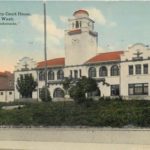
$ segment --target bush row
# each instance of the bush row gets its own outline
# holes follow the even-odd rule
[[[130,101],[110,100],[111,99],[104,100],[100,99],[102,100],[96,101],[89,100],[85,103],[81,104],[80,105],[73,102],[59,102],[43,103],[45,102],[37,103],[24,103],[25,107],[17,109],[10,110],[6,110],[0,109],[0,125],[26,125],[30,126],[31,125],[38,126],[42,125],[43,126],[91,126],[104,127],[102,126],[109,127],[107,126],[114,127],[122,127],[130,125],[140,127],[150,127],[150,102],[148,101]],[[1,107],[5,104],[0,104],[0,108]],[[13,104],[12,102],[11,105]]]

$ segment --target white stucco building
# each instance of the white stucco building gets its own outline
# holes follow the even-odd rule
[[[65,57],[52,59],[47,61],[48,69],[47,76],[50,94],[55,99],[53,100],[64,97],[64,93],[63,89],[62,84],[64,77],[80,78],[80,77],[85,76],[94,78],[98,81],[102,79],[106,81],[109,85],[104,85],[98,82],[98,85],[100,89],[101,96],[121,96],[127,99],[141,98],[144,99],[150,99],[150,48],[146,45],[139,43],[135,44],[127,49],[122,51],[118,51],[103,53],[97,53],[98,42],[98,33],[94,31],[94,21],[90,17],[87,11],[83,10],[79,10],[73,13],[73,18],[68,19],[68,28],[65,32],[65,40],[64,38],[65,45]],[[18,77],[22,74],[32,74],[38,83],[37,91],[33,92],[32,97],[39,100],[39,95],[40,89],[45,85],[44,78],[45,77],[44,72],[45,62],[40,62],[36,63],[30,58],[25,57],[20,60],[16,66],[14,74],[15,76],[15,99],[19,99],[21,96],[18,92],[16,88],[16,82]]]

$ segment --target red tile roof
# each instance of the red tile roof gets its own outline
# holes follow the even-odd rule
[[[64,66],[65,64],[65,58],[54,58],[56,59],[47,60],[47,67],[53,67],[60,66]],[[40,62],[37,64],[37,68],[44,68],[45,66],[45,61],[41,61],[43,62]]]
[[[117,51],[113,52],[101,53],[93,57],[86,62],[87,63],[91,63],[104,62],[113,61],[120,60],[120,55],[123,54],[123,51]]]
[[[75,29],[70,31],[67,33],[72,34],[81,33],[81,29]]]
[[[88,11],[82,9],[75,11],[73,14],[74,17],[76,14],[81,14],[86,13],[89,17],[89,15]]]
[[[105,62],[112,61],[116,61],[120,60],[120,55],[123,54],[123,51],[114,51],[116,52],[112,52],[102,53],[98,54],[87,61],[86,63],[92,63]],[[65,65],[65,58],[56,58],[54,59],[48,60],[47,63],[47,67],[51,68],[52,67],[66,66]],[[38,68],[44,68],[45,66],[45,61],[41,61],[43,62],[38,62],[37,67]]]
[[[8,72],[0,72],[0,91],[7,90],[13,90],[14,88],[14,77],[12,73]]]

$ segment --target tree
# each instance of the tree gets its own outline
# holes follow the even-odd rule
[[[83,77],[82,78],[78,80],[74,86],[69,90],[70,95],[77,103],[81,103],[85,101],[86,99],[86,94],[90,93],[88,92],[93,92],[97,90],[98,88],[96,80],[91,78]]]
[[[65,76],[65,80],[63,82],[63,89],[65,90],[65,94],[68,94],[68,91],[71,86],[71,79],[70,79],[66,77]]]
[[[47,87],[42,87],[41,91],[40,92],[40,96],[39,94],[40,99],[44,102],[48,102],[52,100],[50,94],[50,93]],[[46,99],[46,94],[47,94],[47,98]],[[47,93],[46,92],[47,89]],[[46,89],[45,90],[45,88],[46,88]]]
[[[36,90],[37,84],[37,83],[34,79],[32,75],[33,74],[24,74],[26,75],[22,75],[17,79],[17,83],[16,87],[20,94],[21,94],[22,98],[32,98],[32,92]]]

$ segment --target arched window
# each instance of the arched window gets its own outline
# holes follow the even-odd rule
[[[96,77],[96,68],[94,67],[90,67],[88,72],[88,76],[92,78],[92,77]]]
[[[44,71],[40,71],[39,74],[39,79],[40,81],[45,80],[45,75]]]
[[[63,70],[58,70],[57,75],[57,79],[60,80],[58,79],[63,79],[64,78],[64,74]]]
[[[48,74],[48,80],[54,80],[54,72],[53,71],[49,71]]]
[[[100,67],[99,72],[99,76],[107,76],[107,68],[105,66],[101,66],[103,67]]]
[[[79,28],[79,23],[80,22],[76,21],[76,28]]]
[[[115,76],[119,75],[119,67],[117,65],[113,65],[111,68],[111,76]]]
[[[57,88],[54,90],[53,97],[56,98],[64,98],[64,92],[61,88]]]

